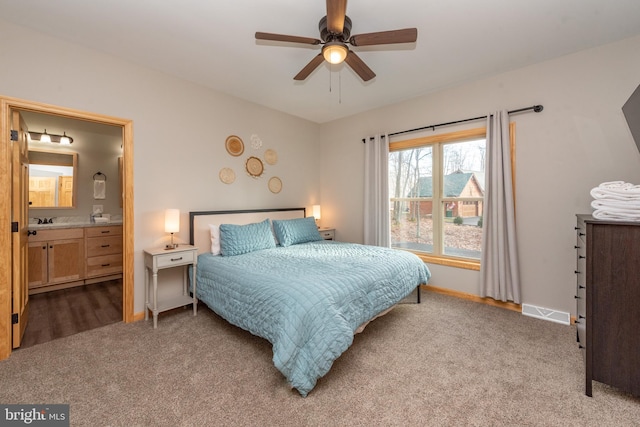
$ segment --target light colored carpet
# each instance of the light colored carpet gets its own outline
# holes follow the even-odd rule
[[[371,323],[305,399],[291,389],[273,365],[269,343],[223,321],[202,305],[196,318],[188,309],[163,314],[155,331],[151,322],[119,323],[14,352],[9,359],[0,362],[0,403],[70,403],[71,425],[76,426],[428,426],[637,426],[640,421],[640,400],[595,382],[592,399],[584,395],[584,368],[572,327],[530,318],[514,312],[424,291],[422,304],[402,304],[387,315]]]

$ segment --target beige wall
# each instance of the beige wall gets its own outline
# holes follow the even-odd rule
[[[0,20],[0,57],[12,60],[0,69],[0,94],[7,96],[134,120],[134,216],[135,290],[134,312],[143,312],[144,299],[143,248],[165,244],[167,239],[163,230],[164,208],[177,208],[181,209],[181,227],[176,240],[188,242],[188,211],[195,210],[304,206],[308,207],[319,202],[319,125],[216,92],[106,55],[39,34]],[[280,157],[275,166],[266,165],[265,177],[252,179],[243,171],[246,155],[262,152],[250,148],[251,134],[258,134],[266,148],[275,149]],[[245,142],[245,155],[231,158],[224,146],[226,136],[239,135]],[[232,167],[236,173],[236,182],[231,185],[221,183],[217,174],[222,167]],[[267,189],[267,179],[272,176],[279,176],[283,183],[282,193],[274,194]]]
[[[546,108],[542,114],[527,113],[513,117],[517,124],[517,212],[524,302],[574,313],[574,213],[590,211],[589,190],[603,181],[622,180],[640,184],[640,157],[619,109],[640,82],[640,41],[638,37],[422,96],[391,106],[320,125],[267,109],[79,46],[73,45],[3,22],[0,26],[0,57],[11,58],[11,66],[0,67],[0,94],[134,120],[135,264],[135,312],[143,310],[142,248],[164,243],[163,210],[171,206],[182,210],[182,226],[177,239],[188,241],[187,216],[188,210],[296,206],[309,206],[322,201],[322,225],[336,227],[338,240],[362,242],[363,136],[383,131],[396,131],[485,114],[497,109],[513,109],[540,103]],[[242,172],[243,158],[231,158],[224,149],[224,139],[232,133],[240,136],[248,143],[252,134],[259,134],[267,147],[278,150],[279,164],[267,168],[266,176],[279,175],[285,184],[282,193],[273,196],[266,188],[266,179],[252,179]],[[477,272],[431,265],[434,285],[477,294]],[[217,176],[221,167],[234,167],[238,180],[232,185],[221,184]],[[36,60],[50,64],[45,68],[36,65]],[[452,126],[439,132],[460,129]]]
[[[539,104],[545,105],[542,114],[528,113],[513,116],[517,127],[516,190],[522,293],[524,303],[575,313],[575,266],[574,235],[575,213],[591,213],[589,190],[602,182],[620,180],[640,184],[640,157],[620,109],[640,82],[640,36],[613,44],[564,57],[415,98],[411,100],[329,123],[322,126],[322,171],[321,176],[323,223],[335,226],[340,239],[358,242],[363,240],[362,209],[364,136],[382,132],[392,132],[483,115],[498,109],[514,109]],[[478,294],[478,272],[439,266],[430,266],[433,272],[432,285]],[[461,129],[453,126],[436,131],[445,132]],[[477,122],[464,127],[477,127],[485,123]]]

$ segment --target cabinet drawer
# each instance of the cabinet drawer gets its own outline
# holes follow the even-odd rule
[[[42,242],[55,240],[59,240],[74,239],[83,238],[83,228],[65,228],[63,229],[49,229],[35,230],[36,234],[28,237],[28,242]]]
[[[160,255],[156,257],[157,265],[158,268],[163,268],[174,265],[178,265],[189,264],[193,263],[194,259],[194,251],[184,251],[186,252],[169,253],[164,255]]]
[[[320,234],[323,239],[326,240],[334,240],[335,236],[335,230],[320,230]]]
[[[116,255],[109,255],[87,258],[86,267],[86,277],[93,277],[111,274],[122,273],[123,265],[122,255],[118,254]]]
[[[85,233],[86,237],[95,237],[115,235],[122,235],[122,225],[116,226],[107,226],[89,227],[85,228]]]
[[[117,236],[100,237],[88,238],[86,248],[88,257],[116,254],[122,254],[122,236],[117,235]]]

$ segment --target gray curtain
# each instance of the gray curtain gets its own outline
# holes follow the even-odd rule
[[[486,155],[486,186],[483,224],[480,289],[480,295],[503,301],[511,301],[520,304],[521,299],[515,220],[515,211],[512,178],[511,156],[509,130],[509,116],[507,111],[503,110],[489,115],[487,120]]]
[[[388,156],[389,152],[388,135],[379,134],[372,137],[366,138],[365,149],[365,171],[364,194],[364,244],[369,245],[390,247],[389,202],[388,175]]]

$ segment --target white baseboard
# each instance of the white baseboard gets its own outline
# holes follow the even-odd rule
[[[522,314],[528,316],[550,321],[567,325],[570,325],[570,313],[563,312],[555,310],[535,306],[528,304],[522,304]]]

